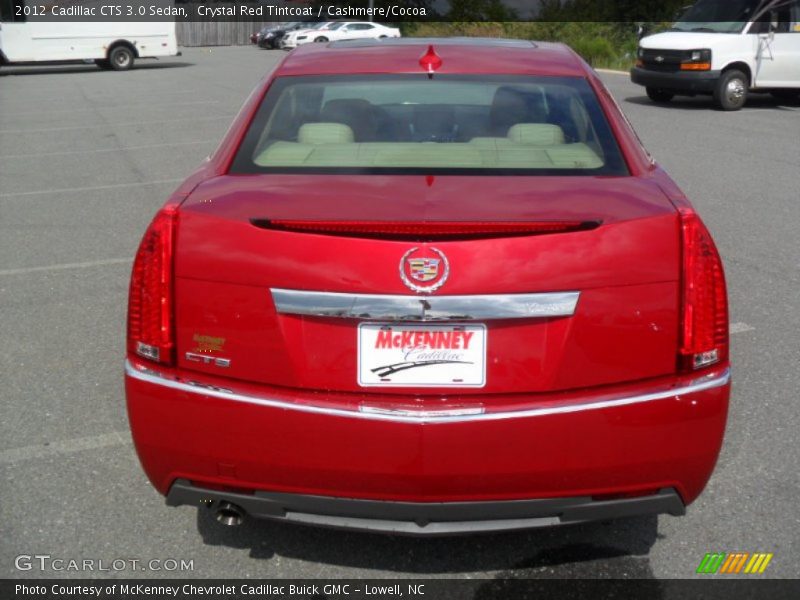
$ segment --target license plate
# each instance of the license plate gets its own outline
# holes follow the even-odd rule
[[[360,323],[358,329],[358,383],[362,387],[484,387],[486,380],[486,354],[487,330],[484,324],[454,325]]]

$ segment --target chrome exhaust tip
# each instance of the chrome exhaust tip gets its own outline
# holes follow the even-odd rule
[[[216,520],[223,525],[232,527],[241,525],[244,519],[245,512],[242,508],[232,503],[226,502],[221,502],[215,513]]]

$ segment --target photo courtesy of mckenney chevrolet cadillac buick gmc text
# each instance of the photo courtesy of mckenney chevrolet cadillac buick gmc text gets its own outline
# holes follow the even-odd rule
[[[132,434],[143,468],[170,505],[208,505],[223,523],[240,523],[245,515],[318,525],[421,535],[504,530],[653,513],[681,515],[707,484],[722,445],[730,390],[727,297],[721,260],[709,233],[683,193],[642,147],[630,125],[592,69],[564,45],[508,40],[406,39],[309,44],[289,54],[256,88],[215,153],[175,191],[152,221],[135,258],[129,297],[126,393]]]

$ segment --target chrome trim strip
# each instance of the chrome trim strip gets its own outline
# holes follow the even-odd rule
[[[465,414],[457,412],[452,416],[443,415],[443,411],[421,412],[413,415],[403,410],[397,413],[377,412],[362,409],[358,411],[317,406],[259,397],[233,392],[222,388],[194,383],[183,382],[168,378],[149,368],[137,368],[126,360],[125,367],[125,375],[147,383],[189,393],[270,407],[331,416],[380,420],[408,423],[456,423],[476,421],[488,421],[536,417],[610,408],[673,398],[728,385],[732,376],[730,367],[717,376],[708,376],[700,378],[688,385],[650,393],[591,402],[504,412],[484,412],[477,414]]]
[[[384,407],[362,404],[359,408],[360,412],[368,414],[378,414],[391,416],[395,418],[400,417],[407,417],[413,420],[427,419],[439,417],[444,417],[450,419],[457,417],[468,416],[483,414],[485,410],[483,406],[461,407],[449,409],[433,409],[429,410],[413,409],[402,407],[395,408],[389,407]]]
[[[277,311],[283,314],[288,314],[387,321],[463,321],[571,316],[574,312],[581,292],[565,292],[497,295],[429,296],[355,294],[305,291],[273,288],[271,292]]]

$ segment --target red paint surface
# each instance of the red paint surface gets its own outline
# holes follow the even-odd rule
[[[689,503],[702,491],[716,461],[726,420],[729,387],[636,405],[555,415],[497,421],[448,424],[411,424],[318,415],[265,407],[172,391],[128,378],[126,385],[130,421],[136,446],[144,468],[155,487],[165,494],[174,478],[257,489],[347,497],[416,501],[486,500],[591,495],[674,486]],[[365,395],[298,394],[286,389],[241,385],[233,388],[316,405],[358,405]],[[498,398],[504,409],[511,403],[544,406],[587,401],[588,394],[569,394]],[[633,393],[665,384],[657,382],[592,391],[593,397],[607,397],[612,389]],[[235,465],[235,476],[219,476],[218,464]]]
[[[436,73],[490,73],[586,77],[596,91],[631,172],[631,177],[541,177],[261,175],[227,176],[231,160],[273,77],[331,73],[418,73],[426,44],[328,50],[318,43],[293,52],[255,89],[214,155],[173,194],[168,202],[181,203],[174,267],[178,364],[168,374],[285,401],[356,410],[361,403],[389,406],[408,403],[438,409],[478,402],[489,412],[592,401],[623,393],[634,394],[688,382],[700,374],[682,375],[677,371],[680,323],[682,249],[677,209],[692,206],[670,178],[651,160],[598,77],[573,52],[548,44],[535,49],[483,48],[477,53],[458,46],[435,46],[443,62]],[[729,387],[642,404],[504,421],[424,425],[316,415],[183,393],[129,379],[126,387],[133,437],[146,473],[163,494],[176,477],[212,484],[351,497],[429,501],[528,498],[615,493],[675,485],[688,503],[700,493],[716,462],[725,426]],[[582,294],[574,317],[488,322],[487,386],[479,390],[385,389],[379,394],[360,389],[356,382],[356,320],[278,316],[269,293],[270,287],[348,293],[411,294],[398,277],[399,260],[415,243],[268,230],[251,225],[252,219],[278,219],[408,221],[601,221],[595,230],[508,238],[435,242],[452,265],[449,280],[436,294],[497,294],[578,291]],[[184,353],[196,350],[195,334],[225,338],[223,349],[210,354],[231,359],[230,369],[185,360]],[[702,372],[721,372],[728,359]]]

